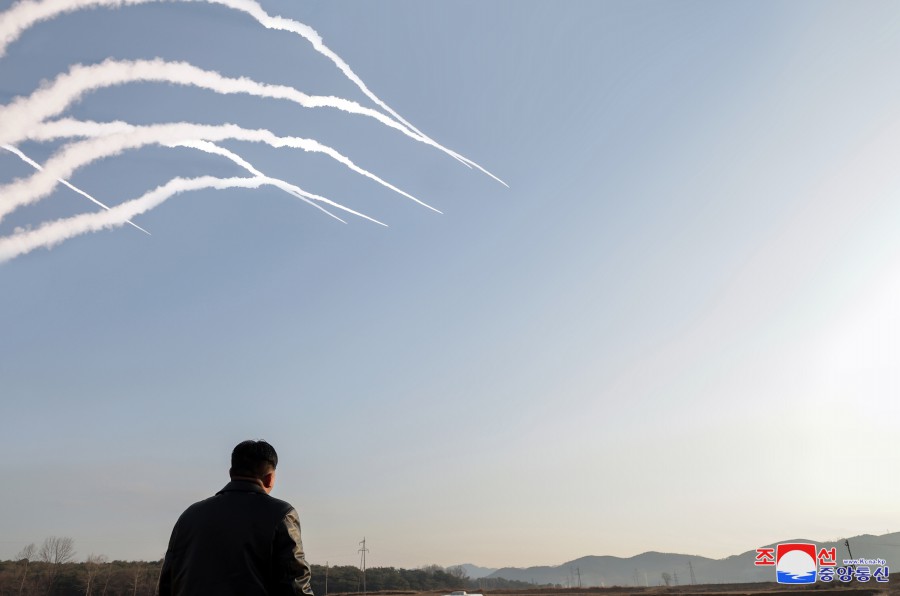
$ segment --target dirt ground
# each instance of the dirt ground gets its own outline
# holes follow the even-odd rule
[[[812,585],[792,588],[773,582],[737,584],[711,584],[687,586],[636,588],[623,587],[554,589],[546,588],[527,590],[485,590],[481,593],[485,596],[687,596],[691,595],[714,596],[777,596],[785,594],[805,594],[812,596],[900,596],[900,574],[892,574],[889,582],[881,583],[869,582],[865,584],[855,583],[844,584],[836,582],[829,584],[820,582]],[[447,592],[421,592],[415,596],[446,596]],[[366,596],[388,596],[400,594],[391,592],[379,593],[370,593]],[[411,593],[403,592],[405,596]]]

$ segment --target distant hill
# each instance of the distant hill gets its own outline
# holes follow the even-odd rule
[[[579,586],[579,573],[582,586],[651,586],[663,584],[662,573],[669,573],[679,585],[691,584],[691,567],[697,583],[735,583],[775,581],[774,567],[758,567],[754,565],[756,554],[755,549],[721,559],[714,559],[698,556],[672,553],[648,552],[627,558],[608,556],[587,556],[556,566],[542,566],[523,568],[501,568],[483,577],[523,581],[538,584],[558,584],[564,586]],[[878,536],[864,535],[849,538],[853,558],[884,558],[893,572],[900,569],[900,532]],[[827,549],[836,547],[839,566],[843,558],[851,558],[843,542],[821,542],[810,539],[786,539],[779,542],[810,542]]]
[[[498,570],[495,568],[481,567],[469,563],[458,565],[463,568],[470,579],[479,579],[487,576]]]

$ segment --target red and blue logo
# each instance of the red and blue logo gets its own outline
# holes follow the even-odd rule
[[[817,576],[816,545],[809,543],[781,543],[776,545],[775,561],[777,582],[784,584],[804,584],[815,583]]]
[[[865,558],[843,559],[843,566],[838,566],[837,547],[817,548],[813,543],[780,543],[772,547],[763,547],[756,549],[755,566],[771,566],[776,568],[776,582],[784,584],[811,584],[817,581],[826,582],[838,581],[844,583],[854,581],[864,583],[872,580],[882,583],[888,582],[890,570],[886,560],[882,558]]]

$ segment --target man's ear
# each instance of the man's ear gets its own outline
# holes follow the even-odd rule
[[[270,493],[274,486],[275,478],[275,471],[273,470],[263,476],[262,480],[263,487],[267,493]]]

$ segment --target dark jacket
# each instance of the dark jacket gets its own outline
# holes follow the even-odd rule
[[[310,584],[310,569],[305,559],[301,541],[298,513],[290,504],[270,496],[254,482],[234,480],[214,496],[192,505],[180,516],[173,529],[163,564],[158,586],[158,596],[253,596],[312,595]]]

